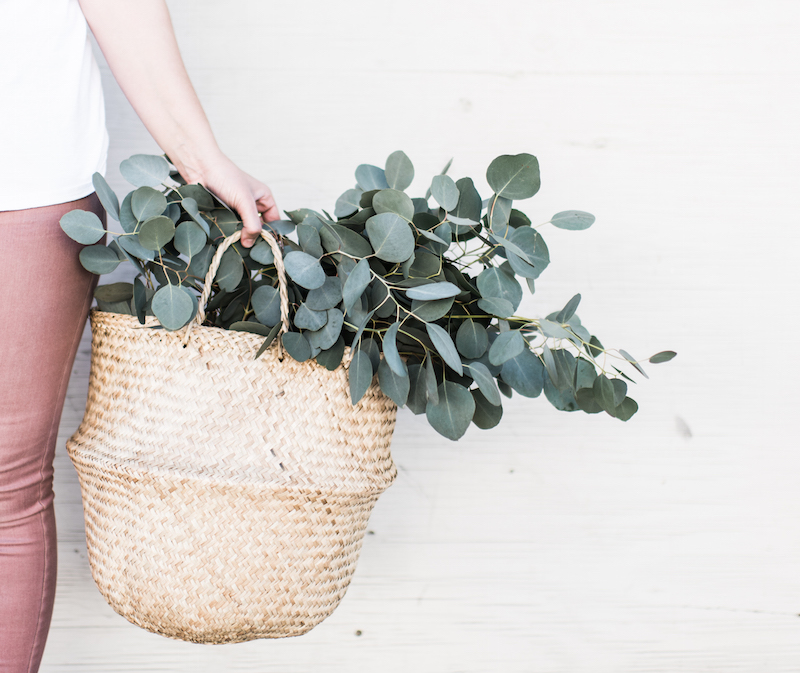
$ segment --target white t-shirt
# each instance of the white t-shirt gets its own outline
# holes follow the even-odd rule
[[[0,0],[0,210],[15,210],[63,203],[84,197],[93,192],[91,177],[94,172],[105,173],[108,144],[103,96],[99,69],[91,49],[88,27],[77,0]]]

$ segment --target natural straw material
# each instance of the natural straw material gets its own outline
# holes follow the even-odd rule
[[[346,367],[331,372],[311,361],[300,363],[270,347],[258,360],[253,359],[264,337],[195,324],[185,345],[183,333],[160,329],[151,317],[143,327],[134,317],[93,310],[90,388],[84,421],[66,445],[81,481],[90,564],[97,586],[115,610],[135,624],[162,635],[200,643],[224,643],[304,634],[331,613],[342,598],[354,571],[371,508],[397,474],[389,451],[396,406],[374,385],[357,405],[350,404]]]

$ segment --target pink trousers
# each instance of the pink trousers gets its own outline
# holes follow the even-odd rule
[[[56,532],[52,484],[55,445],[70,372],[92,299],[97,277],[84,270],[77,259],[81,246],[65,235],[58,224],[62,214],[76,208],[92,211],[105,221],[104,212],[95,194],[77,201],[27,210],[0,212],[0,673],[34,673],[39,669],[52,614],[57,572]]]

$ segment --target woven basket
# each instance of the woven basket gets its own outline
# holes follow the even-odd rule
[[[254,360],[263,336],[202,326],[202,310],[194,327],[178,333],[139,324],[135,317],[93,310],[90,385],[85,417],[66,446],[81,482],[90,565],[95,582],[113,609],[136,625],[165,636],[200,643],[224,643],[304,634],[329,615],[342,599],[354,571],[371,508],[396,475],[389,448],[397,408],[374,384],[357,406],[351,405],[345,365],[331,372],[311,361],[300,363],[281,355],[279,343]],[[238,233],[221,245],[211,267],[200,306],[204,306],[222,251],[238,238]],[[289,323],[284,278],[282,282],[284,329]]]

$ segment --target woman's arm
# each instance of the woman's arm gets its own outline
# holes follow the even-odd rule
[[[242,242],[248,248],[254,243],[262,228],[261,213],[267,221],[279,219],[280,215],[269,188],[236,167],[219,149],[199,100],[189,79],[179,51],[165,0],[79,0],[86,19],[117,81],[136,112],[160,147],[165,151],[187,182],[202,184],[238,212],[244,223]]]

